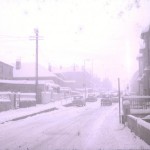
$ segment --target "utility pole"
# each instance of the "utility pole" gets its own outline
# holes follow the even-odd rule
[[[34,29],[35,34],[36,38],[36,56],[35,61],[36,59],[35,67],[36,79],[35,83],[36,85],[35,89],[36,87],[35,91],[36,89],[36,101],[37,103],[39,99],[38,94],[38,39],[39,39],[38,35],[39,37],[38,33],[39,33],[38,29]]]
[[[29,40],[30,39],[31,40],[35,40],[36,47],[35,62],[35,88],[36,98],[36,102],[39,102],[39,97],[38,90],[39,92],[38,85],[38,44],[39,40],[43,40],[41,36],[39,38],[39,32],[37,28],[34,29],[35,36],[30,36]]]
[[[120,78],[118,78],[118,92],[119,104],[119,121],[121,124],[121,116],[120,103]]]
[[[85,68],[86,70],[85,63],[85,59],[84,62],[84,96],[86,100],[86,73]]]
[[[92,61],[92,82],[91,80],[92,86],[92,93],[94,89],[94,84],[93,86],[94,82],[94,78],[93,73],[94,75],[93,70],[93,58]]]

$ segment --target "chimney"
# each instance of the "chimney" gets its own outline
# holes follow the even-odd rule
[[[16,60],[16,70],[20,70],[21,68],[21,60]]]
[[[62,66],[60,65],[59,69],[62,70]]]
[[[48,66],[49,73],[50,72],[52,71],[52,67],[50,63]]]
[[[73,66],[73,70],[75,73],[76,69],[76,64],[74,64]]]

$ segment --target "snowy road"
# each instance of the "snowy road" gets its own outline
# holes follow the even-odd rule
[[[66,150],[80,149],[83,150],[106,149],[150,149],[150,146],[145,143],[145,142],[141,140],[132,133],[130,131],[127,127],[123,128],[123,126],[119,124],[118,117],[118,107],[115,103],[113,106],[106,106],[100,107],[99,102],[95,102],[93,103],[89,103],[84,107],[70,107],[62,108],[58,110],[51,112],[42,114],[27,118],[23,120],[16,121],[3,124],[0,124],[0,150],[33,150],[57,150],[61,149]]]

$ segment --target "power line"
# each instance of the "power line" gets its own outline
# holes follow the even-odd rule
[[[0,40],[5,41],[14,41],[17,40],[15,41],[28,40],[36,40],[36,36],[21,36],[7,35],[0,35]],[[43,40],[43,36],[39,36],[39,40]]]

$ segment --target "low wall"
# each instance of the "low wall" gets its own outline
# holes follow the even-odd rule
[[[135,117],[131,115],[128,115],[127,118],[128,126],[131,130],[132,131],[138,136],[142,139],[148,144],[150,145],[150,123],[149,123],[145,121],[140,118]]]
[[[11,109],[11,102],[9,101],[0,101],[0,113],[2,111],[6,111],[10,109]]]
[[[51,102],[55,101],[52,99],[52,93],[50,92],[42,92],[41,95],[41,102],[42,104],[46,104],[50,102]]]
[[[0,113],[2,111],[6,111],[10,109],[11,109],[11,101],[9,95],[11,93],[7,92],[0,92]]]
[[[18,93],[20,94],[16,94],[16,101],[20,101],[18,103],[19,106],[17,107],[23,108],[27,107],[36,106],[36,100],[35,93]]]
[[[0,112],[3,111],[9,110],[10,109],[14,109],[28,107],[37,105],[36,104],[36,102],[35,93],[18,93],[4,92],[0,92]]]
[[[128,126],[132,132],[133,132],[137,135],[138,135],[138,131],[137,122],[137,117],[135,117],[131,115],[129,115],[128,117],[127,115],[127,120]]]

